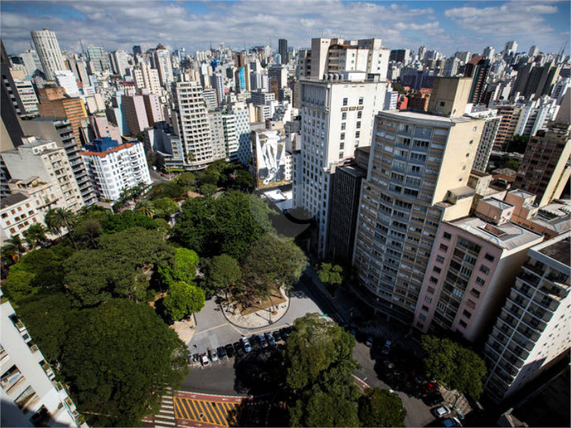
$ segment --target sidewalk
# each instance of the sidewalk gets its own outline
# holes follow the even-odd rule
[[[272,325],[281,319],[288,311],[290,303],[289,297],[283,293],[283,290],[279,290],[286,302],[273,307],[276,313],[272,313],[269,309],[265,309],[243,316],[238,311],[234,314],[231,307],[226,303],[221,304],[221,309],[224,316],[228,322],[239,328],[250,329],[256,329]]]

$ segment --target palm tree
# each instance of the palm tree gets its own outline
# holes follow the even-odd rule
[[[60,229],[65,228],[67,231],[75,249],[77,249],[77,246],[73,237],[73,228],[75,224],[77,219],[74,213],[69,210],[61,208],[56,208],[56,209],[48,211],[45,216],[45,221],[48,226],[51,230],[57,231],[60,236],[63,236]]]
[[[155,210],[149,200],[144,199],[139,202],[135,208],[136,211],[149,217],[153,217],[155,213]]]
[[[61,239],[62,235],[61,226],[58,221],[57,214],[55,209],[49,209],[46,213],[44,217],[44,220],[46,224],[48,229],[52,232],[57,233],[60,237]]]
[[[40,223],[35,223],[30,226],[23,234],[27,243],[30,245],[31,249],[35,249],[40,242],[44,242],[47,240],[46,235],[47,229]]]
[[[3,250],[6,251],[14,251],[16,255],[20,258],[22,253],[26,251],[26,247],[23,244],[20,236],[19,235],[15,235],[5,241],[7,245],[5,246]]]

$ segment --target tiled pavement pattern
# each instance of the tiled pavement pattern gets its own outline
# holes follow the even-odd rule
[[[196,399],[176,396],[174,399],[175,414],[176,420],[182,420],[202,423],[206,426],[233,427],[239,426],[240,417],[243,409],[243,404],[238,402],[231,402],[213,401],[206,399]]]

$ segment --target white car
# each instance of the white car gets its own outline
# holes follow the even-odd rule
[[[210,364],[210,363],[206,354],[201,354],[200,356],[200,360],[203,366],[209,366]]]
[[[213,349],[209,350],[210,358],[210,360],[213,362],[218,361],[219,358],[218,357],[216,350]]]
[[[448,407],[444,405],[432,409],[431,411],[435,417],[439,418],[443,418],[448,416],[452,413],[449,407]]]

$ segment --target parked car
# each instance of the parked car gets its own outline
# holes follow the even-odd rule
[[[427,394],[431,394],[437,392],[439,388],[437,384],[432,382],[429,382],[422,384],[420,388],[423,393]]]
[[[228,358],[230,358],[234,357],[235,353],[235,351],[232,345],[231,344],[227,344],[225,348]]]
[[[392,343],[391,341],[387,340],[385,343],[385,344],[382,349],[382,353],[386,355],[388,355],[390,351]]]
[[[250,353],[252,350],[252,348],[249,341],[247,337],[242,337],[242,342],[244,347],[244,351],[247,353]]]
[[[200,361],[200,357],[198,353],[197,353],[193,355],[192,356],[192,361],[195,362],[199,363]]]
[[[210,365],[210,363],[206,354],[202,353],[201,355],[200,353],[200,358],[202,366],[206,366],[205,367]]]
[[[452,413],[449,407],[448,407],[444,405],[432,409],[431,411],[434,416],[438,418],[444,418],[448,416]]]
[[[209,349],[208,351],[210,359],[213,362],[218,361],[218,355],[215,349]]]
[[[282,338],[279,331],[276,331],[272,333],[275,341],[278,342],[282,341]]]
[[[429,406],[435,406],[439,405],[443,403],[444,399],[440,393],[438,392],[434,392],[424,397],[423,400],[424,403]]]
[[[286,340],[289,336],[291,332],[291,327],[285,327],[281,329],[281,334],[284,340]]]
[[[439,421],[441,426],[446,427],[462,427],[462,425],[460,421],[456,418],[455,417],[451,418],[448,418],[442,419]]]
[[[224,347],[219,347],[218,349],[217,347],[217,352],[220,359],[226,358],[227,356],[227,354]]]
[[[244,354],[244,350],[241,342],[235,342],[233,346],[238,356],[243,356]]]
[[[263,334],[260,334],[258,337],[260,344],[263,347],[261,348],[266,348],[268,345],[267,341]]]
[[[373,337],[371,336],[369,336],[366,341],[366,346],[371,347],[373,346]]]
[[[270,346],[274,346],[276,345],[275,340],[272,334],[268,332],[269,333],[265,333],[266,339],[267,341]]]

